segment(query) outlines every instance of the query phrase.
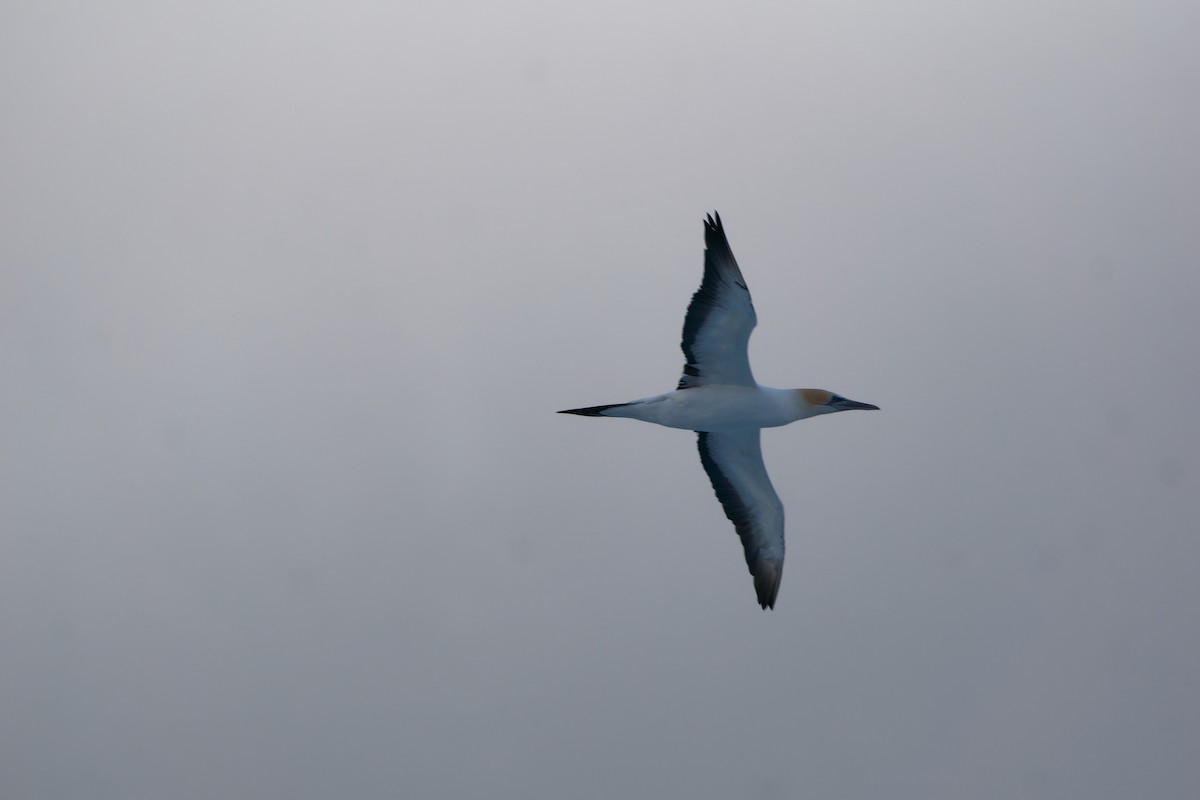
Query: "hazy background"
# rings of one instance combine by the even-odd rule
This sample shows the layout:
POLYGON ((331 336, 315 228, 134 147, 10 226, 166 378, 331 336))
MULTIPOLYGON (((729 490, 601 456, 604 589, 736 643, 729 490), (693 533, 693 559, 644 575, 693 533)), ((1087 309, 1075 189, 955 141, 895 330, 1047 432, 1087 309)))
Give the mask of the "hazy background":
POLYGON ((425 3, 422 2, 6 3, 0 14, 0 526, 0 796, 7 798, 1195 798, 1200 791, 1200 428, 1196 410, 1200 381, 1200 7, 1191 2, 425 3), (719 209, 760 313, 751 358, 764 384, 827 387, 885 410, 816 420, 764 434, 766 460, 788 513, 789 558, 777 610, 759 611, 736 538, 701 470, 692 434, 626 422, 555 416, 556 409, 650 396, 675 385, 683 311, 701 276, 702 214, 719 209))

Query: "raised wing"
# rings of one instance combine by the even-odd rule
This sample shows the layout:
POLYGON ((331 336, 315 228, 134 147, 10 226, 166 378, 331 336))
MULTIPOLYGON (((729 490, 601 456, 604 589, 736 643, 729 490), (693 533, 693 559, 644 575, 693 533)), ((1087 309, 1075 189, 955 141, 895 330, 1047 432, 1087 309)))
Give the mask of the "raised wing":
POLYGON ((781 580, 784 555, 784 512, 782 504, 772 486, 762 458, 759 429, 748 429, 743 431, 718 433, 698 432, 698 445, 700 458, 727 516, 733 523, 742 542, 749 571, 753 576, 759 604, 764 608, 773 608, 781 580))
POLYGON ((719 215, 714 213, 705 220, 705 264, 702 284, 693 296, 685 318, 681 345, 686 359, 678 389, 717 384, 755 385, 748 359, 748 341, 757 321, 747 286, 729 246, 719 215))

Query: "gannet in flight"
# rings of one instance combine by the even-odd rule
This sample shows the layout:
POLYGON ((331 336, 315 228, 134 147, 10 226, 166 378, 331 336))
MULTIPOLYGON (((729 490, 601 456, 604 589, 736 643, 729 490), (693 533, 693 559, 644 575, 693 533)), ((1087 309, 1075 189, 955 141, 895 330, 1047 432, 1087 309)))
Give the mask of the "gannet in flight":
POLYGON ((760 428, 781 426, 813 416, 855 409, 878 410, 878 406, 850 400, 822 389, 777 389, 758 385, 752 374, 747 354, 748 341, 757 321, 748 288, 729 245, 718 213, 705 220, 705 262, 703 279, 686 312, 681 345, 687 362, 675 391, 631 402, 572 409, 557 412, 587 416, 624 417, 697 432, 700 458, 719 500, 740 537, 761 608, 773 608, 780 584, 784 557, 784 512, 765 468, 760 447, 760 428))

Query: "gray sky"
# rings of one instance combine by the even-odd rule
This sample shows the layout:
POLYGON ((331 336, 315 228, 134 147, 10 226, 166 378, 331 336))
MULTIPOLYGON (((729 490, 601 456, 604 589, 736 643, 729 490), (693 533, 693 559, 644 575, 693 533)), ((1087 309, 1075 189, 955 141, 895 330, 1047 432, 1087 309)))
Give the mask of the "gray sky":
POLYGON ((1194 798, 1200 790, 1200 499, 1197 420, 1200 257, 1200 11, 1195 3, 627 3, 8 3, 0 14, 0 369, 5 377, 0 432, 0 792, 4 798, 1128 798, 1194 798), (764 434, 766 461, 788 512, 789 559, 776 611, 759 611, 736 539, 699 465, 692 434, 629 422, 554 416, 556 409, 650 396, 676 383, 682 315, 701 275, 702 216, 719 208, 760 313, 751 358, 764 384, 829 388, 884 410, 810 421, 764 434))

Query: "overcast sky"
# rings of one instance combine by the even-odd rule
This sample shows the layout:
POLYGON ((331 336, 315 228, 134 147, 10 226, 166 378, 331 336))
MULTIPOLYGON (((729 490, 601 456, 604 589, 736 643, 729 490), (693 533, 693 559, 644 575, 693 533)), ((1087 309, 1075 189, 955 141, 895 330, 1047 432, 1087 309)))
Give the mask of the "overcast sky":
POLYGON ((1200 389, 1200 6, 1183 2, 421 3, 223 1, 200 3, 7 3, 0 15, 0 790, 4 798, 934 798, 1195 798, 1200 792, 1200 427, 1195 410, 1200 389), (704 213, 719 210, 759 311, 751 359, 763 384, 828 388, 884 410, 823 418, 764 433, 765 459, 787 511, 788 560, 776 610, 759 610, 736 537, 701 469, 692 434, 628 421, 556 416, 554 410, 657 395, 678 380, 682 316, 701 275, 704 213))

